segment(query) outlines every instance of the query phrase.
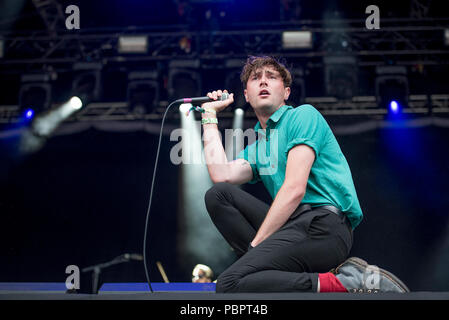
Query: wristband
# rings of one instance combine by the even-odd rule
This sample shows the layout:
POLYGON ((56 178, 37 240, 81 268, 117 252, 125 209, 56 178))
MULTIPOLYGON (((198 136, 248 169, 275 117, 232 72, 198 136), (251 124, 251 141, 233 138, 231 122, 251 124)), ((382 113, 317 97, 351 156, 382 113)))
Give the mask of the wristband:
POLYGON ((204 109, 203 113, 208 112, 206 113, 211 113, 215 115, 216 115, 217 112, 215 110, 207 108, 208 109, 204 109))
POLYGON ((218 119, 216 118, 203 118, 201 121, 201 122, 203 125, 206 124, 210 124, 210 123, 214 124, 218 124, 218 119))
POLYGON ((193 106, 186 112, 186 116, 189 116, 190 112, 193 111, 197 111, 201 113, 210 113, 216 115, 216 111, 212 109, 207 108, 207 109, 202 108, 198 106, 193 106))

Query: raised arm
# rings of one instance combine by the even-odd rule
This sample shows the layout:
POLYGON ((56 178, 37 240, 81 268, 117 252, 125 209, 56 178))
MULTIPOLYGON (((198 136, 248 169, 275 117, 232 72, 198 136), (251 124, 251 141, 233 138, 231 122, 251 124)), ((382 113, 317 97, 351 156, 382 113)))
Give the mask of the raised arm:
MULTIPOLYGON (((253 175, 250 164, 245 159, 239 159, 232 161, 228 161, 224 150, 217 124, 213 123, 202 124, 203 128, 203 133, 204 147, 206 163, 211 180, 215 183, 222 182, 226 182, 234 184, 242 184, 251 180, 253 175)), ((202 119, 211 119, 216 118, 218 113, 223 110, 233 102, 233 94, 230 94, 229 98, 223 101, 218 100, 222 93, 227 91, 216 90, 218 91, 209 92, 207 95, 216 101, 205 103, 201 106, 207 110, 214 110, 211 112, 202 113, 202 119)))

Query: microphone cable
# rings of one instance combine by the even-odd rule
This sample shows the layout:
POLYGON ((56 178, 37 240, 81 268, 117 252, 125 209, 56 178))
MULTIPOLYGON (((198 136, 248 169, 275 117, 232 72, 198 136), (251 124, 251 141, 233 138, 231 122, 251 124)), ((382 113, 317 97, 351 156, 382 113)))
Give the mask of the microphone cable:
POLYGON ((145 227, 144 231, 143 250, 143 259, 146 278, 149 288, 152 293, 154 292, 152 288, 147 265, 146 249, 147 237, 149 217, 152 201, 154 185, 156 174, 159 155, 162 137, 163 128, 166 116, 169 110, 173 105, 183 101, 183 99, 179 99, 169 104, 163 116, 161 126, 156 156, 151 186, 150 193, 150 197, 147 210, 146 217, 145 227))
MULTIPOLYGON (((156 174, 162 136, 163 128, 166 116, 170 108, 174 105, 180 103, 197 103, 206 102, 211 99, 207 97, 202 97, 198 99, 194 98, 180 99, 176 100, 169 104, 163 116, 162 120, 161 125, 156 156, 151 186, 150 193, 150 197, 147 210, 146 217, 144 233, 143 248, 143 259, 146 278, 149 288, 152 293, 154 292, 152 288, 147 265, 146 248, 148 227, 149 217, 152 201, 154 185, 156 174)), ((223 93, 219 100, 225 100, 229 97, 229 93, 223 93)))

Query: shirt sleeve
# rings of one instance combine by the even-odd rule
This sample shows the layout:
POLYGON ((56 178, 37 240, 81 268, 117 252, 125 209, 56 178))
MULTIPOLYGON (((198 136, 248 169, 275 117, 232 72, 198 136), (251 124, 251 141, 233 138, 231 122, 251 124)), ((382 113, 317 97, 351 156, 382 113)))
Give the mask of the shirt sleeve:
POLYGON ((243 159, 249 162, 250 165, 252 170, 253 176, 252 180, 247 183, 252 184, 254 184, 260 181, 261 181, 259 173, 257 167, 256 157, 257 153, 257 141, 250 145, 249 145, 244 149, 237 155, 236 159, 243 159))
POLYGON ((327 123, 321 114, 312 105, 303 105, 296 108, 293 113, 288 124, 288 140, 286 150, 286 155, 294 147, 301 144, 307 145, 313 149, 315 153, 315 157, 318 158, 323 147, 326 141, 327 135, 330 129, 327 123))

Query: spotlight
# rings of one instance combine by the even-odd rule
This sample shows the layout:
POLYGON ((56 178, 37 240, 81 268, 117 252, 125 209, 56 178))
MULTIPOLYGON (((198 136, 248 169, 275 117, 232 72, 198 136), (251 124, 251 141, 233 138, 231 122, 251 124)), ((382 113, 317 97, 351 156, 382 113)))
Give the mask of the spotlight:
POLYGON ((357 63, 355 57, 349 56, 333 56, 324 58, 325 70, 325 78, 326 94, 343 100, 350 99, 357 94, 358 83, 357 79, 358 75, 357 63))
POLYGON ((299 49, 312 48, 312 32, 308 31, 284 31, 282 34, 282 45, 284 49, 299 49))
POLYGON ((390 102, 389 107, 390 111, 394 113, 398 113, 400 109, 400 107, 397 101, 394 100, 390 102))
POLYGON ((407 106, 409 93, 408 81, 406 69, 404 66, 381 66, 376 68, 376 81, 375 83, 376 97, 379 107, 388 110, 389 113, 398 114, 407 106))
POLYGON ((98 101, 102 95, 101 77, 102 63, 96 63, 84 62, 74 64, 73 69, 75 73, 74 79, 72 85, 72 94, 77 97, 82 101, 83 105, 87 105, 89 103, 93 101, 98 101))
POLYGON ((202 87, 201 75, 196 71, 200 68, 200 64, 199 60, 172 60, 169 65, 168 86, 169 100, 175 100, 179 98, 200 96, 202 87))
POLYGON ((21 77, 21 85, 19 93, 19 106, 22 113, 29 119, 35 114, 43 112, 45 110, 50 108, 51 104, 51 98, 52 90, 50 82, 50 75, 46 74, 26 74, 21 77), (30 113, 29 111, 33 111, 30 113))
POLYGON ((189 111, 192 106, 192 104, 188 103, 186 104, 181 104, 179 107, 179 111, 183 114, 184 114, 189 111))
POLYGON ((34 110, 32 109, 28 109, 26 110, 25 110, 24 114, 25 118, 29 120, 33 118, 34 114, 34 110))
POLYGON ((121 36, 119 37, 119 41, 118 52, 121 53, 146 53, 148 48, 148 40, 146 36, 121 36))
POLYGON ((32 125, 33 132, 36 136, 43 137, 47 137, 51 135, 62 123, 81 108, 83 104, 79 97, 74 96, 70 99, 64 103, 48 111, 37 116, 32 125))
POLYGON ((142 71, 140 72, 130 72, 128 75, 127 97, 129 110, 136 115, 150 114, 159 102, 159 90, 158 75, 157 71, 142 71))
POLYGON ((82 102, 80 98, 76 96, 73 96, 69 101, 70 106, 75 110, 78 110, 82 108, 82 102))
POLYGON ((241 108, 236 108, 235 111, 235 115, 238 116, 243 116, 244 114, 244 110, 241 108))

